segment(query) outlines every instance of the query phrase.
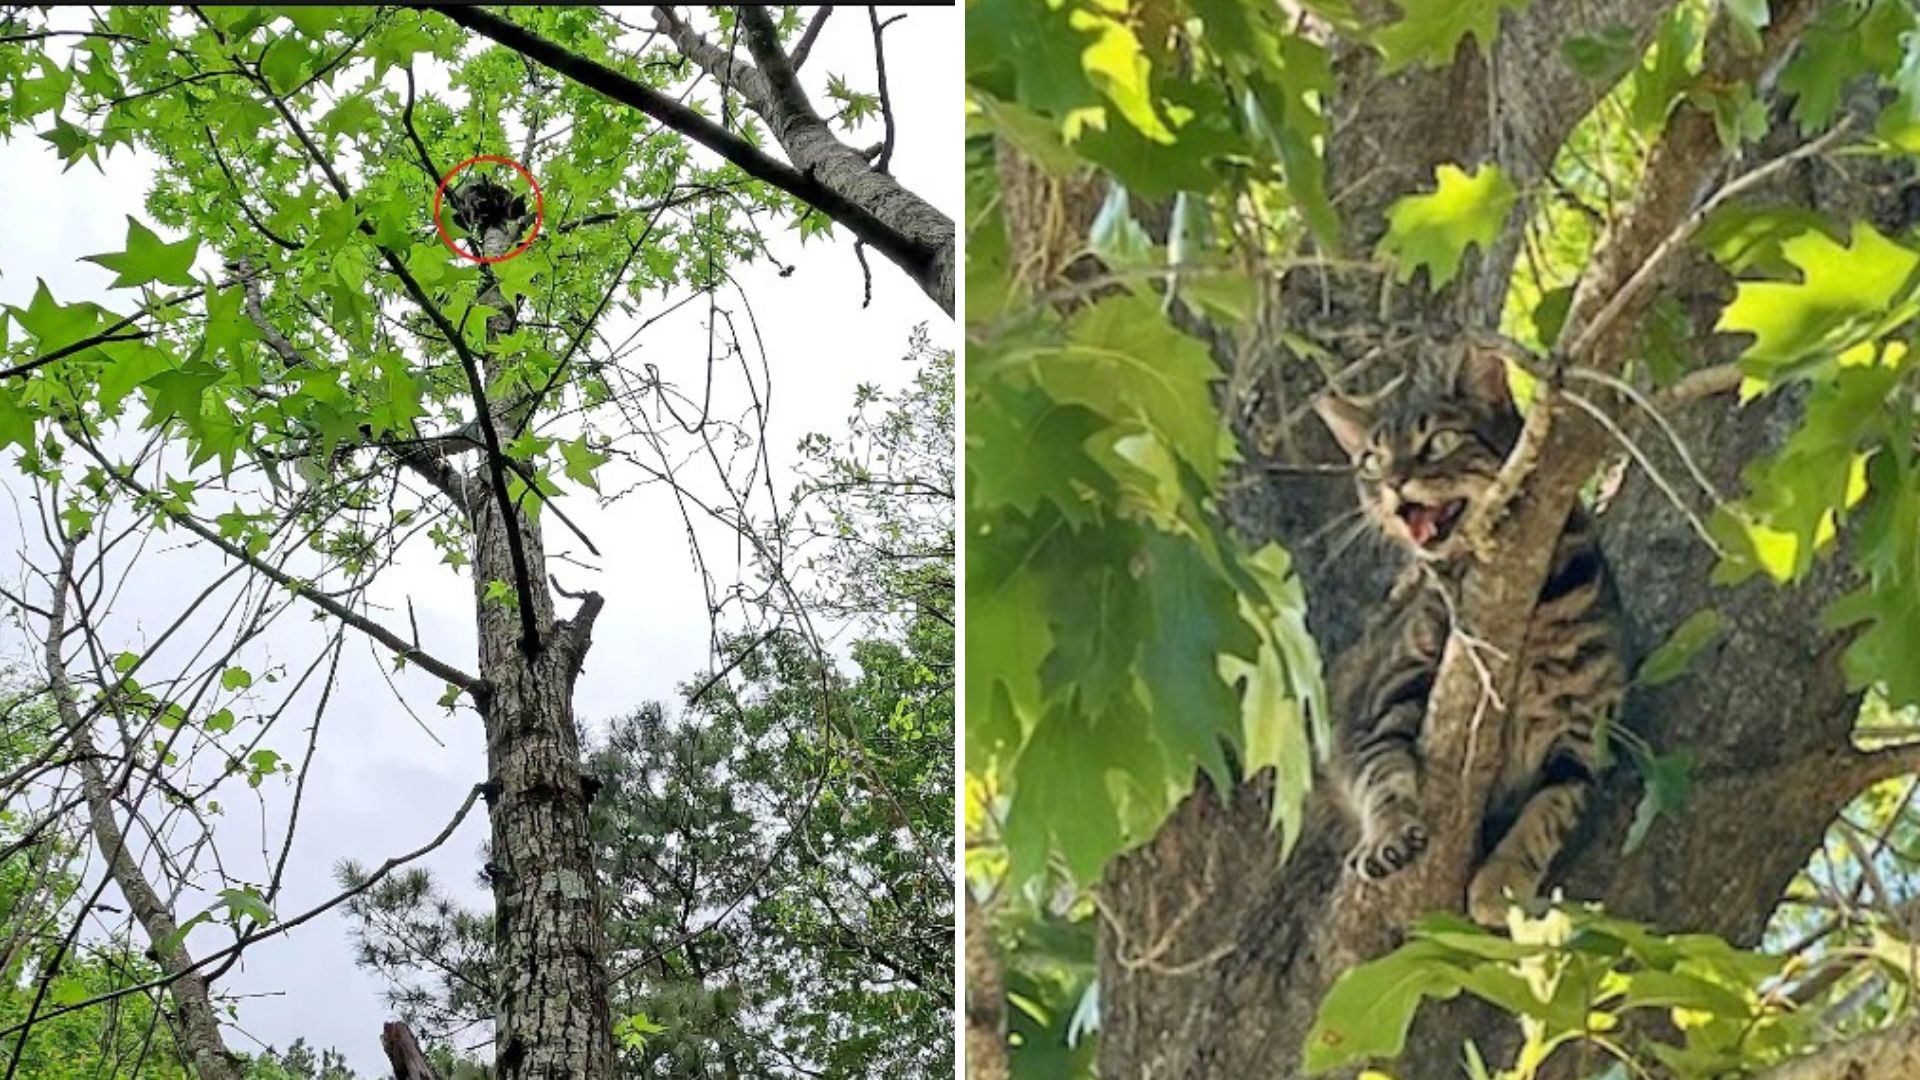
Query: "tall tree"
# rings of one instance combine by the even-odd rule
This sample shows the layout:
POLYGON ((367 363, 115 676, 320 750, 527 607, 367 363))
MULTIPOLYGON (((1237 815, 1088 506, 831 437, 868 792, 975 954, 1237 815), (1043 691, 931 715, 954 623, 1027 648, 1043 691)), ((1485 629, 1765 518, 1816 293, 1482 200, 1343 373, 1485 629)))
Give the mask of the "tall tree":
MULTIPOLYGON (((677 105, 667 126, 462 30, 480 17, 581 58, 654 104, 689 90, 679 43, 627 33, 617 15, 589 9, 530 9, 505 17, 386 8, 213 8, 110 8, 85 21, 13 10, 0 15, 0 132, 35 131, 70 164, 111 168, 114 149, 135 146, 160 163, 144 221, 129 217, 124 249, 92 257, 138 297, 118 306, 59 299, 43 282, 28 305, 6 309, 0 434, 37 487, 50 548, 88 553, 53 592, 14 598, 41 621, 49 671, 80 670, 64 703, 65 742, 90 761, 89 731, 106 759, 90 807, 122 818, 118 838, 95 830, 106 848, 140 843, 135 861, 176 878, 154 892, 147 928, 174 999, 185 1007, 254 943, 351 899, 351 889, 304 913, 275 910, 293 826, 264 886, 227 873, 214 843, 220 785, 287 777, 302 790, 315 741, 297 767, 239 724, 243 696, 279 700, 259 716, 269 729, 308 684, 330 687, 344 636, 332 635, 297 681, 242 663, 243 650, 285 611, 301 609, 384 651, 402 683, 443 685, 442 704, 477 712, 488 746, 482 780, 427 846, 387 860, 354 887, 367 890, 447 838, 477 801, 489 814, 494 968, 488 990, 499 1077, 611 1076, 614 1055, 604 900, 596 884, 588 777, 572 698, 604 599, 561 587, 577 551, 599 555, 566 507, 626 467, 684 493, 719 527, 757 541, 748 483, 766 481, 764 385, 721 297, 749 303, 729 271, 766 251, 761 225, 787 218, 807 237, 841 222, 938 292, 938 221, 884 221, 900 194, 890 177, 862 185, 842 155, 803 173, 752 150, 761 128, 723 98, 717 124, 677 105), (60 605, 70 593, 98 604, 154 529, 179 537, 228 567, 167 631, 207 635, 196 648, 136 647, 97 625, 73 634, 60 605), (712 414, 710 396, 677 388, 601 332, 645 303, 652 317, 705 309, 709 368, 736 368, 754 403, 739 423, 712 414), (428 543, 470 581, 476 655, 463 661, 373 608, 368 588, 428 543), (167 910, 198 875, 217 878, 219 904, 196 915, 167 910), (196 957, 182 935, 212 920, 231 922, 234 944, 196 957), (727 497, 706 504, 679 474, 690 453, 727 497), (477 151, 515 155, 518 169, 465 161, 477 151), (207 632, 193 612, 225 606, 225 622, 207 632), (728 462, 713 443, 734 439, 747 453, 728 462), (679 444, 648 415, 671 414, 679 444)), ((743 18, 754 52, 795 99, 798 57, 815 40, 790 13, 743 18)), ((47 1003, 42 998, 6 1035, 115 997, 47 1003)))
MULTIPOLYGON (((1622 588, 1631 652, 1668 665, 1635 687, 1623 725, 1645 742, 1639 769, 1619 768, 1556 880, 1616 915, 1752 944, 1848 799, 1915 766, 1909 748, 1861 750, 1853 742, 1862 688, 1880 684, 1899 708, 1916 700, 1896 655, 1911 635, 1909 365, 1911 237, 1912 10, 1900 3, 1339 5, 1040 6, 1009 0, 971 8, 969 78, 978 139, 970 156, 969 385, 969 530, 969 767, 984 789, 974 820, 1013 861, 1003 891, 1008 986, 1032 976, 1020 898, 1056 854, 1080 889, 1041 893, 1046 911, 1097 933, 1100 1074, 1214 1077, 1301 1072, 1317 1010, 1338 976, 1399 942, 1420 912, 1459 910, 1500 741, 1472 736, 1511 693, 1516 646, 1562 521, 1599 479, 1601 538, 1622 588), (1319 709, 1315 686, 1276 679, 1347 648, 1394 566, 1350 547, 1353 494, 1342 456, 1305 406, 1316 393, 1375 391, 1426 352, 1498 350, 1531 388, 1525 432, 1501 479, 1509 494, 1459 598, 1455 643, 1436 682, 1422 736, 1437 834, 1416 868, 1371 891, 1341 872, 1344 832, 1307 792, 1305 731, 1319 709), (1292 555, 1308 620, 1275 666, 1233 597, 1271 597, 1214 554, 1223 517, 1245 545, 1278 539, 1292 555), (1187 693, 1164 663, 1171 581, 1204 582, 1215 598, 1182 609, 1187 693), (1038 478, 995 445, 1047 448, 1057 467, 1038 478), (1054 795, 1094 753, 1109 778, 1054 795)), ((1455 1076, 1468 1038, 1496 1057, 1510 1025, 1458 1002, 1425 1012, 1393 1075, 1455 1076)), ((1016 1050, 1066 1046, 1075 997, 1055 996, 1016 1050)), ((1089 980, 1077 970, 1043 969, 1077 991, 1089 980)))
MULTIPOLYGON (((863 385, 847 436, 810 435, 802 442, 809 476, 785 520, 797 552, 823 543, 802 584, 813 611, 858 628, 848 652, 857 673, 820 660, 801 636, 779 628, 730 640, 722 668, 689 681, 675 710, 652 702, 612 722, 586 767, 601 786, 592 807, 592 835, 609 905, 614 1007, 624 1071, 661 1076, 942 1075, 951 1071, 952 907, 948 848, 902 837, 946 837, 952 817, 952 355, 931 348, 922 327, 911 344, 917 379, 895 395, 863 385)), ((490 919, 454 904, 423 870, 390 879, 351 902, 363 963, 388 976, 391 998, 429 1039, 456 1039, 487 1016, 496 955, 490 919)), ((342 883, 358 885, 365 871, 347 866, 342 883)))

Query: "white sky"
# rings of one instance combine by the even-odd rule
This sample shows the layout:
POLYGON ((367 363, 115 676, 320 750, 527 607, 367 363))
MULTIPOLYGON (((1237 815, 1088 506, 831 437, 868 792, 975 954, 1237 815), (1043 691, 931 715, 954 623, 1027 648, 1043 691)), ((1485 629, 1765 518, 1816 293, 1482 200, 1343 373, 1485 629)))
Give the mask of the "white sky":
MULTIPOLYGON (((297 913, 335 893, 331 868, 343 858, 370 864, 420 845, 438 831, 485 769, 483 735, 471 709, 449 717, 434 704, 441 686, 415 673, 395 677, 408 702, 445 746, 437 745, 397 704, 378 671, 387 661, 351 632, 304 801, 280 913, 297 913)), ((913 371, 902 359, 911 327, 928 321, 936 345, 958 345, 951 321, 891 264, 873 254, 873 306, 863 311, 861 275, 848 242, 798 244, 774 234, 772 251, 797 271, 783 280, 764 262, 738 270, 764 337, 775 397, 767 444, 784 491, 798 438, 809 430, 840 434, 858 382, 901 387, 913 371)), ((571 588, 594 587, 608 598, 576 697, 577 714, 589 725, 650 699, 670 699, 676 684, 708 665, 709 625, 679 512, 667 492, 652 486, 603 511, 582 498, 562 504, 605 553, 598 575, 563 566, 560 580, 571 588)), ((78 257, 123 247, 127 214, 141 219, 154 161, 117 150, 102 175, 86 163, 66 172, 48 144, 24 131, 0 145, 0 206, 15 208, 0 220, 0 303, 26 305, 40 277, 62 303, 91 298, 116 311, 132 307, 135 292, 107 290, 113 273, 78 257)), ((342 1050, 362 1077, 387 1075, 378 1045, 383 983, 353 964, 345 919, 330 915, 253 948, 220 988, 239 995, 244 1032, 279 1049, 297 1037, 342 1050)), ((960 8, 889 9, 912 12, 887 32, 890 88, 900 125, 892 172, 956 220, 961 210, 960 8)), ((170 536, 148 548, 105 625, 110 647, 138 651, 220 570, 221 561, 170 536)), ((427 650, 472 670, 471 586, 422 547, 415 559, 389 570, 371 596, 400 614, 391 624, 403 629, 410 599, 427 650)), ((289 789, 269 782, 263 811, 240 787, 222 793, 221 846, 230 874, 256 883, 266 878, 262 844, 277 852, 289 789)), ((872 89, 871 36, 864 10, 846 7, 831 18, 803 75, 820 103, 829 72, 872 89)), ((705 305, 695 304, 648 330, 640 360, 658 365, 664 377, 697 389, 705 362, 705 305)), ((487 823, 477 809, 454 838, 421 863, 473 904, 487 901, 474 882, 487 823)), ((31 490, 9 464, 0 467, 0 577, 19 583, 18 555, 42 554, 35 524, 19 521, 16 502, 31 490)), ((276 662, 303 669, 320 637, 303 611, 293 611, 240 660, 257 673, 276 662)), ((297 760, 315 697, 309 692, 278 726, 268 745, 297 760)), ((720 586, 732 581, 731 548, 710 544, 720 586)), ((12 628, 0 630, 0 654, 20 655, 26 645, 12 628)), ((586 554, 549 521, 548 548, 586 554)), ((223 945, 225 930, 194 935, 196 953, 223 945)), ((601 489, 616 491, 636 479, 608 466, 601 489)), ((616 315, 604 326, 608 339, 621 340, 633 321, 616 315)), ((206 895, 190 895, 178 905, 184 917, 209 905, 206 895)), ((259 1045, 230 1029, 229 1045, 253 1053, 259 1045)), ((735 400, 715 403, 718 414, 745 407, 735 387, 735 400)), ((876 127, 851 139, 858 145, 878 139, 876 127)))

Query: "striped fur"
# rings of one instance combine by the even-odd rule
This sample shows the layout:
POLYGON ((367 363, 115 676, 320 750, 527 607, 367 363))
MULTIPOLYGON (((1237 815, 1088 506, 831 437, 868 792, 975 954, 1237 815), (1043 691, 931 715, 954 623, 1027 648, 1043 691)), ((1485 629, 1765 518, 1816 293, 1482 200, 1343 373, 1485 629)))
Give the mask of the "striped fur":
MULTIPOLYGON (((1420 738, 1428 696, 1451 628, 1445 590, 1454 591, 1468 561, 1454 531, 1500 468, 1520 429, 1498 357, 1471 354, 1453 369, 1424 368, 1382 400, 1366 404, 1328 397, 1315 405, 1356 465, 1361 502, 1380 533, 1413 556, 1381 606, 1371 614, 1360 642, 1344 654, 1333 670, 1332 689, 1340 720, 1339 779, 1361 834, 1347 861, 1353 873, 1380 879, 1410 864, 1428 844, 1420 803, 1420 738)), ((1558 541, 1549 575, 1525 634, 1517 693, 1509 711, 1488 714, 1499 722, 1505 760, 1482 830, 1482 861, 1468 890, 1468 912, 1484 923, 1503 925, 1508 900, 1531 900, 1582 813, 1599 766, 1606 723, 1621 701, 1627 676, 1616 641, 1617 598, 1586 514, 1576 508, 1558 541)))

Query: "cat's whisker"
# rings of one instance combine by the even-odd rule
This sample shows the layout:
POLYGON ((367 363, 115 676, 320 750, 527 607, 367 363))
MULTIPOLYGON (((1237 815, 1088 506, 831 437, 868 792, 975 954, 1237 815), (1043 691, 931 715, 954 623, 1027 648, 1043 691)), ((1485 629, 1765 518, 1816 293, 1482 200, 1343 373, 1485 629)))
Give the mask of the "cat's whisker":
POLYGON ((1355 522, 1344 537, 1328 551, 1322 560, 1322 564, 1336 560, 1356 540, 1368 534, 1367 522, 1363 519, 1355 522))
POLYGON ((1336 515, 1315 529, 1294 545, 1297 550, 1303 552, 1319 541, 1364 513, 1364 507, 1356 507, 1352 509, 1336 515))

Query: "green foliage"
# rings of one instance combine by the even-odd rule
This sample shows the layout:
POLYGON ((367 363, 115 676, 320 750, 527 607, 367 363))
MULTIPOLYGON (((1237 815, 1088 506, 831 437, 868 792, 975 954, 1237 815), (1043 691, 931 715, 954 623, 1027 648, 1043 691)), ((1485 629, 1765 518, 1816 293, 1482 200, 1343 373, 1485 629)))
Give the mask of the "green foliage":
MULTIPOLYGON (((728 166, 690 162, 684 142, 577 84, 530 79, 519 56, 492 45, 463 51, 467 35, 439 14, 418 10, 225 8, 178 15, 157 7, 101 9, 86 37, 21 35, 0 61, 0 134, 37 129, 69 160, 102 164, 123 145, 154 155, 158 165, 143 215, 128 220, 124 250, 89 256, 134 295, 114 308, 59 300, 43 283, 28 305, 5 310, 0 366, 28 365, 65 347, 95 341, 0 388, 0 441, 30 451, 47 431, 112 431, 124 423, 159 430, 184 451, 166 479, 189 493, 254 472, 268 480, 270 498, 242 499, 220 531, 258 556, 292 483, 309 489, 303 512, 350 571, 377 564, 397 522, 374 521, 366 468, 374 443, 412 439, 457 427, 475 407, 453 346, 424 313, 413 286, 486 357, 491 395, 539 397, 523 433, 538 440, 513 482, 564 498, 551 473, 591 490, 607 445, 575 420, 561 438, 545 432, 557 412, 591 404, 559 363, 570 356, 580 313, 626 307, 653 291, 711 281, 762 249, 749 218, 693 211, 708 199, 799 217, 790 200, 728 166), (487 275, 448 253, 437 238, 428 208, 441 170, 483 146, 504 147, 509 118, 551 134, 530 157, 552 215, 533 250, 487 275), (520 297, 518 327, 488 348, 482 294, 492 280, 520 297), (408 70, 441 63, 467 100, 458 107, 432 92, 408 93, 408 70), (672 195, 688 207, 652 220, 627 209, 672 195)), ((610 56, 604 42, 616 29, 602 13, 541 8, 517 15, 534 31, 658 85, 667 77, 651 57, 610 56)), ((74 526, 90 523, 101 507, 76 501, 57 510, 74 526)), ((31 17, 0 17, 8 31, 36 29, 31 17)), ((157 508, 169 515, 195 512, 185 500, 157 508)), ((49 476, 59 468, 39 455, 28 466, 49 476)))
POLYGON ((1413 64, 1435 67, 1451 64, 1463 38, 1473 37, 1484 56, 1497 35, 1499 19, 1503 11, 1524 9, 1528 0, 1396 0, 1404 17, 1375 32, 1374 39, 1383 56, 1382 71, 1391 72, 1413 64))
MULTIPOLYGON (((871 639, 853 646, 857 678, 822 669, 794 637, 734 639, 726 646, 737 684, 716 683, 677 717, 655 704, 614 720, 586 769, 603 783, 593 802, 592 825, 609 913, 613 999, 624 1066, 638 1075, 699 1076, 723 1065, 746 1075, 788 1075, 795 1060, 834 1076, 951 1073, 952 909, 949 865, 952 775, 951 631, 937 620, 919 620, 902 640, 871 639), (873 793, 855 763, 854 740, 886 791, 873 793), (920 845, 900 842, 902 812, 920 845)), ((389 999, 429 1042, 451 1037, 492 1013, 492 919, 447 900, 426 872, 399 873, 350 903, 360 962, 390 979, 389 999)), ((352 884, 362 871, 348 867, 341 881, 352 884)))
POLYGON ((1726 252, 1752 271, 1781 275, 1744 277, 1720 320, 1720 327, 1753 335, 1741 358, 1746 394, 1764 394, 1804 385, 1807 398, 1802 422, 1779 449, 1746 468, 1747 492, 1742 501, 1717 513, 1711 525, 1728 554, 1715 579, 1732 584, 1762 571, 1779 582, 1799 580, 1812 570, 1817 555, 1833 547, 1848 519, 1859 524, 1846 532, 1850 558, 1866 579, 1859 588, 1833 605, 1828 615, 1834 626, 1863 626, 1843 659, 1855 687, 1883 686, 1896 706, 1920 702, 1920 674, 1897 658, 1920 646, 1920 621, 1909 598, 1920 588, 1920 495, 1916 494, 1912 419, 1906 402, 1913 364, 1907 340, 1920 309, 1920 251, 1856 222, 1847 244, 1817 223, 1777 232, 1778 265, 1726 252))
POLYGON ((174 244, 166 244, 156 234, 136 220, 129 216, 127 248, 122 252, 88 256, 89 260, 117 272, 118 276, 112 284, 112 288, 126 288, 156 282, 172 285, 192 285, 195 280, 190 271, 199 244, 190 238, 174 244))
POLYGON ((1097 1010, 1092 957, 1094 910, 1084 890, 1115 854, 1148 836, 1203 770, 1221 785, 1273 769, 1276 861, 1297 837, 1313 770, 1315 731, 1326 723, 1318 653, 1304 626, 1304 599, 1287 553, 1275 547, 1249 552, 1223 526, 1215 500, 1236 459, 1216 409, 1221 369, 1204 343, 1177 328, 1168 311, 1176 301, 1240 325, 1256 318, 1259 290, 1246 264, 1309 243, 1334 252, 1340 238, 1321 162, 1333 76, 1327 46, 1291 28, 1274 6, 1249 0, 1051 5, 1035 0, 980 0, 968 9, 967 357, 964 375, 967 658, 967 875, 1005 960, 1013 1075, 1048 1080, 1091 1076, 1097 1010), (1013 151, 1041 168, 1045 183, 1094 167, 1107 182, 1105 201, 1084 242, 1121 284, 1053 305, 1043 282, 1009 258, 999 156, 1013 151), (1238 233, 1224 226, 1244 204, 1262 208, 1262 228, 1238 233))
POLYGON ((1551 908, 1538 918, 1513 910, 1505 938, 1453 916, 1431 916, 1412 928, 1409 942, 1385 956, 1344 972, 1324 999, 1305 1051, 1306 1071, 1317 1074, 1341 1065, 1398 1056, 1419 1003, 1469 993, 1516 1017, 1523 1037, 1512 1067, 1497 1074, 1504 1080, 1527 1080, 1560 1045, 1586 1043, 1590 1051, 1638 1069, 1641 1061, 1657 1062, 1677 1080, 1705 1080, 1765 1064, 1803 1050, 1822 1034, 1817 1023, 1769 990, 1782 965, 1778 958, 1740 950, 1707 935, 1662 935, 1636 923, 1607 916, 1592 907, 1551 908), (1634 1024, 1631 1016, 1642 1009, 1675 1018, 1672 1026, 1634 1024))
POLYGON ((1719 637, 1725 628, 1725 619, 1716 609, 1706 608, 1694 613, 1670 634, 1668 638, 1641 662, 1635 674, 1635 681, 1644 686, 1656 686, 1673 680, 1684 674, 1696 656, 1719 637))
POLYGON ((1304 753, 1280 762, 1283 748, 1305 750, 1305 737, 1275 738, 1273 727, 1303 727, 1303 702, 1322 720, 1317 656, 1302 624, 1302 599, 1278 548, 1249 556, 1224 534, 1209 498, 1230 461, 1230 448, 1212 410, 1214 369, 1202 346, 1173 328, 1149 297, 1104 299, 1061 321, 1035 320, 1009 341, 975 341, 968 364, 968 606, 972 640, 968 671, 968 767, 1008 791, 1002 822, 1015 879, 1030 880, 1058 853, 1075 879, 1089 882, 1112 854, 1147 835, 1200 768, 1228 783, 1228 747, 1247 773, 1282 765, 1275 817, 1294 829, 1305 790, 1304 753), (1023 468, 999 456, 1043 454, 1049 469, 1023 468))
POLYGON ((1467 249, 1476 245, 1484 252, 1494 241, 1518 197, 1513 186, 1498 166, 1488 164, 1468 173, 1452 165, 1441 165, 1436 171, 1436 189, 1430 194, 1404 196, 1389 209, 1389 229, 1380 241, 1380 254, 1394 259, 1400 281, 1410 280, 1416 269, 1426 268, 1430 289, 1440 290, 1454 278, 1467 249))
POLYGON ((1193 0, 1172 5, 1109 5, 1086 0, 1055 6, 1036 0, 979 0, 968 9, 967 71, 970 107, 977 120, 1009 135, 1038 160, 1061 169, 1078 157, 1109 170, 1136 195, 1157 199, 1181 191, 1205 194, 1257 189, 1289 200, 1323 244, 1337 239, 1317 142, 1327 132, 1322 100, 1333 84, 1325 47, 1287 29, 1272 6, 1249 0, 1193 0))

